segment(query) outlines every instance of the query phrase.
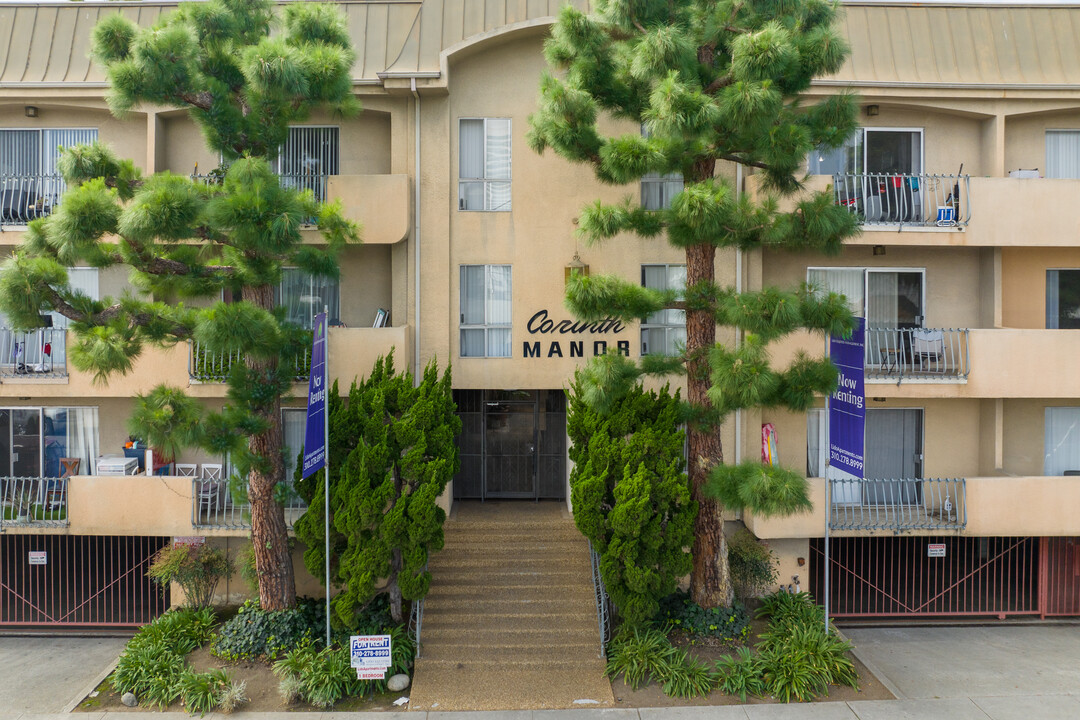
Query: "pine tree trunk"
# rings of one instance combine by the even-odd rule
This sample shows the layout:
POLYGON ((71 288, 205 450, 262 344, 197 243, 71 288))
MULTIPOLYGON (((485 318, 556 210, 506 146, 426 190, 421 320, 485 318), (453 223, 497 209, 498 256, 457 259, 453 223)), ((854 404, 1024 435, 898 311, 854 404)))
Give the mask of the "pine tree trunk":
MULTIPOLYGON (((718 428, 696 427, 692 423, 687 429, 688 451, 688 470, 692 496, 700 506, 695 523, 692 553, 693 561, 690 590, 692 600, 704 608, 731 605, 733 597, 723 528, 722 507, 718 502, 704 496, 703 489, 712 467, 723 462, 723 452, 718 428)), ((716 320, 705 310, 688 310, 686 314, 686 350, 688 358, 687 399, 691 405, 700 408, 712 407, 706 393, 710 385, 708 355, 716 340, 716 320)), ((715 247, 702 244, 688 247, 686 251, 688 287, 703 281, 714 283, 715 247)))
MULTIPOLYGON (((283 508, 275 499, 275 486, 283 477, 284 470, 281 451, 282 433, 280 407, 280 398, 275 398, 273 402, 257 410, 268 423, 267 431, 249 437, 249 449, 252 453, 269 461, 269 472, 252 469, 248 477, 252 527, 251 536, 256 564, 260 605, 265 610, 280 610, 294 607, 296 603, 295 580, 283 508)), ((243 287, 243 299, 266 309, 274 308, 273 288, 269 285, 253 288, 243 287)), ((247 357, 244 363, 258 375, 266 373, 276 368, 277 360, 247 357)))

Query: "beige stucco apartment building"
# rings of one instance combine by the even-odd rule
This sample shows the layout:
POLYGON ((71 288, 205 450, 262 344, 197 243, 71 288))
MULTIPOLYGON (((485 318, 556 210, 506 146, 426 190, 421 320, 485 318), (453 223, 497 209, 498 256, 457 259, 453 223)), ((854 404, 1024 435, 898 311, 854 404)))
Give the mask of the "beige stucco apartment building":
MULTIPOLYGON (((781 560, 781 583, 825 594, 825 535, 829 534, 830 607, 837 616, 1080 615, 1080 438, 1080 5, 850 2, 842 23, 853 54, 840 74, 816 82, 810 97, 851 90, 859 94, 863 128, 843 150, 809 157, 807 186, 827 190, 864 220, 864 232, 836 256, 719 253, 717 277, 746 289, 810 281, 843 291, 866 321, 867 473, 875 482, 826 486, 824 413, 742 412, 727 423, 723 439, 729 460, 759 456, 763 424, 775 430, 781 464, 807 472, 816 509, 796 518, 732 517, 771 545, 781 560)), ((562 388, 589 356, 614 346, 634 357, 677 344, 681 320, 672 312, 637 323, 576 326, 561 302, 568 268, 638 277, 650 285, 677 286, 683 279, 680 253, 655 242, 622 239, 594 248, 575 240, 575 218, 586 201, 631 196, 647 204, 669 202, 679 179, 652 177, 639 186, 604 187, 580 166, 531 152, 524 140, 543 68, 541 46, 561 0, 342 0, 358 52, 353 83, 365 110, 355 120, 316 115, 294 131, 278 162, 284 179, 341 202, 364 227, 364 244, 344 251, 338 283, 288 274, 280 298, 297 322, 309 322, 313 307, 330 306, 330 373, 345 386, 393 348, 398 367, 450 363, 464 428, 460 442, 462 470, 444 499, 567 500, 569 467, 562 388)), ((150 551, 175 537, 202 537, 235 547, 244 542, 246 515, 214 481, 228 460, 193 454, 178 458, 170 476, 123 475, 104 457, 122 455, 133 396, 168 381, 215 406, 223 402, 222 361, 189 346, 143 353, 133 372, 101 386, 66 364, 64 323, 58 317, 51 328, 29 335, 0 330, 0 476, 5 476, 5 509, 0 525, 0 625, 138 623, 158 609, 137 583, 150 551), (20 518, 17 495, 31 496, 38 509, 20 518)), ((106 110, 103 72, 87 59, 90 28, 107 13, 121 12, 145 26, 176 5, 168 2, 0 2, 0 255, 18 251, 28 219, 50 211, 60 196, 53 147, 97 138, 148 172, 203 174, 219 165, 184 112, 148 106, 119 121, 106 110)), ((71 275, 86 291, 113 297, 126 288, 125 274, 82 269, 71 275)), ((822 353, 825 339, 806 335, 772 349, 779 363, 799 349, 822 353)), ((301 443, 303 410, 296 399, 285 413, 286 443, 301 443)), ((758 192, 753 173, 729 166, 722 171, 746 193, 758 192)), ((233 581, 223 591, 235 598, 245 589, 233 581)))

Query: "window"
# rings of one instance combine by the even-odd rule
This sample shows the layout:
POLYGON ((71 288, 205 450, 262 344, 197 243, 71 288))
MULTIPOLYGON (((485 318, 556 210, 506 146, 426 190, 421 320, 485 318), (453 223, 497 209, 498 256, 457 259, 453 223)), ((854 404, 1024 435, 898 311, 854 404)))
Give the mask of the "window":
POLYGON ((94 474, 99 451, 98 407, 20 407, 0 409, 0 475, 15 477, 60 477, 60 458, 80 458, 80 474, 94 474))
POLYGON ((335 126, 289 127, 289 137, 279 150, 278 157, 272 167, 280 176, 282 185, 300 190, 310 189, 320 202, 326 202, 327 177, 339 174, 339 128, 335 126))
POLYGON ((459 210, 478 211, 511 211, 511 120, 507 118, 460 119, 459 170, 459 210))
POLYGON ((0 131, 0 222, 23 224, 48 213, 58 203, 66 188, 61 178, 57 174, 56 165, 61 148, 97 141, 97 129, 14 129, 0 131))
POLYGON ((282 272, 282 278, 277 292, 276 303, 286 309, 286 321, 312 330, 315 315, 323 310, 325 305, 328 309, 328 324, 340 324, 340 301, 338 280, 330 277, 314 276, 295 268, 285 268, 282 272))
POLYGON ((1047 130, 1045 135, 1046 153, 1046 177, 1051 178, 1080 178, 1080 130, 1047 130))
POLYGON ((1047 270, 1046 281, 1046 329, 1080 329, 1080 269, 1053 269, 1047 270))
POLYGON ((1046 407, 1045 412, 1045 450, 1043 474, 1049 476, 1061 476, 1067 474, 1080 474, 1080 407, 1046 407))
POLYGON ((867 318, 867 328, 913 328, 924 327, 924 294, 925 282, 924 269, 833 268, 812 268, 807 269, 807 282, 820 291, 837 293, 845 295, 853 314, 867 318))
POLYGON ((512 288, 511 265, 462 265, 460 271, 460 357, 511 357, 512 288))
MULTIPOLYGON (((679 354, 686 341, 685 314, 683 310, 667 309, 653 314, 644 319, 641 326, 641 342, 642 354, 671 355, 679 354)), ((686 265, 642 265, 642 285, 647 288, 659 290, 673 290, 684 291, 686 286, 686 265)))
POLYGON ((918 174, 922 173, 923 130, 915 128, 859 128, 840 148, 830 149, 822 147, 810 153, 808 160, 808 173, 814 175, 857 174, 918 174))
MULTIPOLYGON (((656 210, 669 209, 674 196, 684 189, 684 179, 681 173, 673 173, 663 174, 652 172, 643 176, 641 180, 641 205, 644 210, 656 210)), ((648 139, 649 133, 646 126, 641 124, 641 135, 648 139)))
POLYGON ((286 484, 290 487, 294 486, 295 473, 299 454, 303 448, 305 439, 307 411, 303 409, 282 409, 283 450, 285 471, 284 476, 286 484))

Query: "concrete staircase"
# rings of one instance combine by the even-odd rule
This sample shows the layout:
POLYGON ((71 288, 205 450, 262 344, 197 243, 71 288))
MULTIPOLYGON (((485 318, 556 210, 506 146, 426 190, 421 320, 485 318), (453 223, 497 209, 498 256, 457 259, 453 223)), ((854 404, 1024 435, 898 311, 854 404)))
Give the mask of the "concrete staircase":
POLYGON ((471 503, 458 501, 445 527, 445 548, 431 558, 429 568, 433 576, 422 625, 422 654, 415 667, 409 710, 504 710, 606 706, 614 704, 610 684, 604 675, 604 662, 599 656, 599 639, 587 545, 562 503, 504 502, 471 503))

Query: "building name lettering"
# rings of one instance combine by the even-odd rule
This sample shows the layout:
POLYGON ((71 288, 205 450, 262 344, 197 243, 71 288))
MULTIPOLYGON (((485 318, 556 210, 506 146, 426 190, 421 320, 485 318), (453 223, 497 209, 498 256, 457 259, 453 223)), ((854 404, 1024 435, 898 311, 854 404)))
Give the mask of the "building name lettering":
MULTIPOLYGON (((611 344, 623 355, 630 356, 630 344, 628 340, 621 340, 611 343, 606 340, 596 340, 591 342, 591 348, 586 340, 552 340, 545 348, 540 341, 523 341, 523 354, 525 358, 557 357, 584 358, 587 350, 591 350, 592 355, 604 355, 611 344), (563 343, 566 342, 565 354, 563 343)), ((588 323, 581 321, 561 320, 557 322, 551 319, 547 310, 540 310, 529 319, 526 329, 530 335, 540 334, 544 335, 557 334, 561 335, 590 333, 595 334, 611 333, 616 335, 627 328, 617 319, 609 317, 597 322, 588 323)))
POLYGON ((619 320, 609 317, 601 321, 590 323, 579 321, 561 320, 557 323, 549 318, 548 310, 540 310, 531 317, 527 324, 527 331, 531 334, 553 334, 610 333, 617 334, 626 329, 619 320))

